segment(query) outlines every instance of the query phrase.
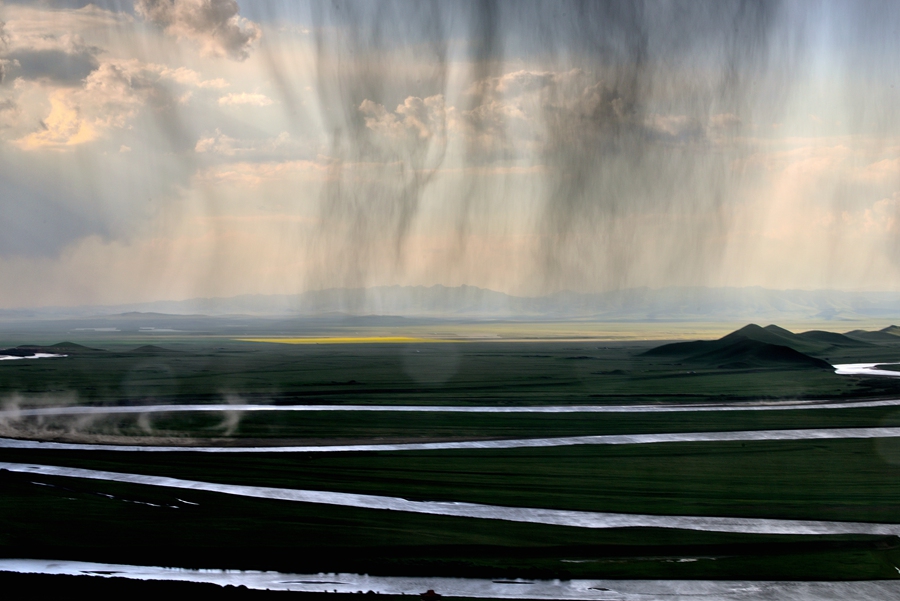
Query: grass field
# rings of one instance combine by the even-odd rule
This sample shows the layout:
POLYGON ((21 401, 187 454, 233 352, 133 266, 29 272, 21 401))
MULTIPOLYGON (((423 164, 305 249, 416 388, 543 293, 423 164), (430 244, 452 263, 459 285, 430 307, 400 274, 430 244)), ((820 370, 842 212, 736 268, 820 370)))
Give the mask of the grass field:
MULTIPOLYGON (((4 472, 0 474, 0 554, 9 557, 41 557, 196 567, 501 577, 864 579, 899 577, 900 547, 895 537, 730 534, 647 528, 597 530, 231 497, 214 493, 4 472)), ((331 344, 284 344, 259 341, 271 335, 228 337, 218 332, 150 337, 92 332, 74 341, 95 350, 73 348, 66 358, 12 361, 0 365, 0 393, 6 410, 67 404, 132 405, 199 403, 484 405, 627 404, 897 398, 898 380, 838 376, 829 370, 789 367, 729 369, 672 357, 644 356, 657 342, 582 340, 472 340, 448 343, 414 340, 369 343, 345 339, 331 344)), ((900 439, 583 445, 535 449, 267 454, 134 453, 0 449, 0 461, 76 467, 204 481, 541 508, 652 514, 900 523, 900 439)), ((8 412, 0 420, 3 434, 44 439, 157 441, 200 440, 280 443, 547 437, 606 434, 891 426, 900 424, 900 407, 664 413, 535 414, 339 412, 180 413, 20 418, 8 412)), ((900 361, 900 344, 862 345, 827 349, 829 362, 900 361)))
MULTIPOLYGON (((63 359, 6 361, 0 374, 0 397, 26 404, 75 402, 86 403, 134 403, 167 401, 217 402, 239 398, 269 402, 390 403, 420 404, 501 402, 519 404, 733 400, 858 397, 896 394, 900 388, 893 380, 846 378, 825 370, 795 369, 724 369, 714 365, 690 364, 673 357, 641 357, 654 343, 542 342, 496 342, 294 345, 205 338, 157 340, 152 351, 134 352, 141 341, 91 341, 104 352, 73 351, 63 359)), ((836 350, 827 357, 831 362, 900 361, 900 347, 880 346, 836 350)))

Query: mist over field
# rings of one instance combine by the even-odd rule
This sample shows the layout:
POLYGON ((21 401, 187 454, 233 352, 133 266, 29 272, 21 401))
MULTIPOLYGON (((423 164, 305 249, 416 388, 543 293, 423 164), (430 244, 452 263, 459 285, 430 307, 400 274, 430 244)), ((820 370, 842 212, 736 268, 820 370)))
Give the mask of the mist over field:
MULTIPOLYGON (((640 294, 640 289, 692 289, 699 305, 718 303, 723 289, 753 287, 778 290, 899 291, 900 86, 893 60, 900 49, 900 8, 890 2, 250 2, 213 0, 57 1, 0 3, 0 281, 0 308, 130 304, 243 295, 293 295, 334 288, 355 290, 387 286, 474 286, 517 297, 640 294)), ((368 313, 378 298, 349 292, 336 301, 337 310, 368 313)))

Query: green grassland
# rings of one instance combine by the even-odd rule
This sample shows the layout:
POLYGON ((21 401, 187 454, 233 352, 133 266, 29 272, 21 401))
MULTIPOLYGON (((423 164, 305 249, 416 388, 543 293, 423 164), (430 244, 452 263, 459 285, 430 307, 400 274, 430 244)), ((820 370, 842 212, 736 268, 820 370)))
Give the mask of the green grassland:
POLYGON ((171 566, 277 570, 298 573, 343 571, 391 575, 448 575, 478 577, 756 578, 874 579, 894 577, 900 554, 895 538, 864 536, 769 536, 726 534, 657 529, 594 530, 370 510, 240 498, 209 493, 1 473, 0 511, 16 518, 7 520, 0 536, 0 548, 6 556, 73 559, 171 566))
POLYGON ((213 482, 385 495, 420 500, 446 500, 529 507, 669 515, 696 515, 882 522, 900 522, 900 440, 768 441, 715 443, 671 443, 614 446, 592 445, 546 448, 340 453, 242 454, 134 454, 29 450, 3 450, 4 460, 147 474, 213 482))
MULTIPOLYGON (((455 404, 495 402, 517 404, 593 403, 830 398, 853 398, 896 394, 900 389, 893 380, 836 376, 829 369, 770 365, 753 368, 722 368, 713 361, 701 363, 677 357, 644 356, 652 343, 542 342, 469 342, 434 344, 285 345, 234 341, 192 340, 170 342, 156 352, 137 352, 108 345, 109 351, 75 351, 61 359, 6 361, 0 370, 0 394, 33 404, 68 402, 93 403, 216 402, 241 399, 248 402, 455 404)), ((831 362, 900 361, 900 345, 873 346, 834 350, 827 355, 831 362)))
POLYGON ((164 439, 168 444, 265 445, 295 445, 335 443, 421 442, 448 440, 526 438, 683 432, 833 428, 900 427, 900 407, 883 407, 773 411, 687 412, 671 413, 569 413, 525 414, 347 411, 264 412, 189 412, 80 417, 66 416, 10 419, 0 430, 3 435, 56 441, 155 444, 164 439))
MULTIPOLYGON (((0 362, 0 398, 7 409, 61 404, 126 405, 205 403, 481 405, 624 404, 898 398, 900 380, 838 376, 818 362, 900 362, 900 347, 888 331, 844 339, 816 333, 796 339, 778 330, 762 328, 704 345, 647 353, 660 342, 575 338, 572 329, 559 328, 567 336, 395 344, 285 344, 243 341, 219 331, 149 336, 134 332, 90 332, 64 348, 67 358, 0 362)), ((900 545, 896 537, 742 535, 659 529, 592 530, 233 497, 221 494, 2 472, 0 478, 0 554, 7 557, 41 557, 200 567, 501 577, 860 579, 899 577, 900 545)), ((0 461, 68 466, 226 483, 376 494, 422 500, 466 501, 499 505, 650 514, 900 522, 900 440, 878 439, 588 446, 531 449, 269 454, 134 453, 0 449, 0 461)), ((359 412, 177 413, 95 417, 5 418, 4 434, 53 439, 114 435, 133 442, 209 439, 225 444, 288 443, 538 437, 662 432, 887 426, 900 425, 900 407, 873 407, 824 410, 566 414, 476 414, 359 412)), ((7 343, 46 345, 72 339, 71 332, 42 330, 7 343)))

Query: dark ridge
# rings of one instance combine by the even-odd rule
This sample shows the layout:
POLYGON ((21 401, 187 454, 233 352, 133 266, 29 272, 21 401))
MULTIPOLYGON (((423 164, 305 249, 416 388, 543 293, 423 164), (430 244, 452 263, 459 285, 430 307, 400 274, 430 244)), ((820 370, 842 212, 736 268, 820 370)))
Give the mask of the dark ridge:
POLYGON ((795 341, 797 335, 776 326, 778 333, 770 329, 761 327, 755 324, 749 324, 719 339, 720 342, 732 342, 745 338, 769 344, 780 345, 784 345, 795 341))
MULTIPOLYGON (((685 356, 711 352, 724 348, 736 342, 747 339, 774 345, 788 345, 789 341, 786 337, 755 324, 749 324, 717 340, 670 343, 650 350, 642 354, 649 356, 685 356)), ((782 330, 793 337, 794 335, 786 330, 782 330)), ((782 329, 775 326, 778 330, 782 329)))
POLYGON ((835 346, 849 346, 853 347, 866 346, 871 346, 870 343, 860 340, 856 340, 847 336, 847 335, 825 331, 813 330, 796 335, 804 340, 835 346))
POLYGON ((763 329, 777 335, 782 336, 789 338, 795 335, 788 330, 774 324, 767 325, 763 329))
POLYGON ((97 352, 103 352, 103 350, 89 347, 68 341, 64 341, 44 348, 50 349, 74 351, 97 352))
POLYGON ((15 347, 17 348, 0 349, 0 356, 22 357, 26 357, 33 356, 37 351, 33 350, 33 347, 15 347))
POLYGON ((639 355, 640 356, 684 356, 696 354, 712 350, 718 346, 718 340, 716 341, 696 341, 672 343, 653 348, 639 355))
POLYGON ((777 326, 771 325, 764 328, 754 324, 750 324, 717 340, 674 343, 660 346, 643 353, 644 356, 679 357, 684 361, 711 367, 721 367, 739 369, 759 367, 779 367, 832 369, 831 365, 823 360, 807 355, 804 351, 819 351, 833 347, 837 341, 849 346, 862 344, 839 334, 829 336, 827 332, 811 332, 809 336, 797 335, 777 326))
POLYGON ((60 354, 103 352, 101 349, 96 349, 69 342, 62 342, 50 346, 34 345, 21 345, 14 348, 0 349, 0 355, 24 357, 32 356, 37 353, 60 354))
POLYGON ((745 340, 750 340, 770 345, 788 347, 802 354, 816 354, 823 353, 835 347, 865 347, 884 338, 900 343, 900 335, 896 336, 884 333, 863 333, 867 336, 860 336, 855 333, 841 334, 815 330, 797 334, 773 324, 763 327, 753 324, 749 324, 717 340, 673 343, 654 348, 643 354, 649 356, 690 356, 722 350, 735 343, 745 340))
POLYGON ((846 333, 846 337, 862 342, 896 344, 900 343, 900 329, 896 326, 891 326, 877 331, 855 330, 846 333))
POLYGON ((781 367, 827 369, 832 370, 832 366, 826 361, 807 355, 787 346, 770 344, 745 338, 713 351, 690 357, 690 362, 703 363, 711 366, 726 368, 781 367))
POLYGON ((150 354, 161 354, 176 353, 181 351, 176 351, 153 345, 146 345, 139 347, 132 350, 131 353, 150 354))

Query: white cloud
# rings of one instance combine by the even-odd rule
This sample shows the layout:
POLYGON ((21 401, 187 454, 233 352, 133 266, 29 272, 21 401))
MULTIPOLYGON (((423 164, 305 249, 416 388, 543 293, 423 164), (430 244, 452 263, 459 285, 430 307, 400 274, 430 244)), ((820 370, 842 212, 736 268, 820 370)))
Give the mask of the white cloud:
POLYGON ((134 20, 126 13, 103 10, 92 4, 78 9, 48 9, 7 3, 3 8, 6 24, 7 37, 10 50, 61 50, 69 52, 77 52, 86 46, 83 37, 94 31, 99 31, 108 34, 119 26, 128 25, 134 20))
POLYGON ((200 45, 202 53, 208 56, 224 56, 237 60, 244 60, 249 56, 248 52, 253 43, 259 39, 261 32, 257 24, 239 16, 239 8, 236 0, 135 0, 135 10, 143 18, 164 28, 167 33, 176 37, 190 40, 200 45))
POLYGON ((199 73, 186 67, 180 67, 173 69, 166 67, 160 67, 160 75, 170 79, 180 84, 188 86, 194 86, 203 89, 209 88, 216 89, 221 89, 229 86, 230 84, 222 78, 204 80, 199 73))
POLYGON ((709 123, 710 127, 716 130, 734 130, 741 126, 742 120, 736 115, 732 113, 720 113, 710 116, 709 123))
POLYGON ((238 155, 245 157, 252 156, 268 158, 274 156, 283 156, 299 149, 297 142, 286 131, 273 138, 258 140, 239 140, 222 133, 218 128, 213 134, 199 139, 195 146, 195 152, 214 154, 231 157, 238 155))
POLYGON ((4 74, 11 78, 50 79, 64 82, 69 85, 76 84, 99 65, 98 57, 102 49, 85 41, 85 37, 102 32, 107 39, 115 29, 132 21, 129 15, 104 10, 91 5, 78 9, 49 9, 17 5, 5 5, 3 10, 6 21, 5 26, 0 22, 0 81, 4 74))
MULTIPOLYGON (((5 31, 5 22, 0 21, 0 56, 2 56, 6 51, 8 47, 8 36, 5 31)), ((0 82, 1 84, 5 76, 6 68, 9 62, 7 60, 0 58, 0 82)))
POLYGON ((220 154, 228 156, 232 156, 236 154, 235 143, 235 139, 224 134, 217 130, 214 135, 199 139, 195 146, 195 152, 200 153, 211 153, 220 154))
POLYGON ((219 98, 218 103, 222 106, 247 105, 261 107, 272 105, 273 101, 265 95, 257 93, 249 93, 244 92, 240 93, 230 93, 219 98))
POLYGON ((424 99, 412 96, 408 97, 391 113, 382 105, 367 99, 361 103, 359 110, 365 117, 366 126, 376 133, 395 138, 410 136, 422 140, 430 139, 435 136, 446 136, 446 109, 443 95, 435 95, 424 99))
POLYGON ((197 180, 211 184, 224 184, 231 185, 236 184, 252 187, 268 184, 277 184, 287 181, 293 181, 322 182, 327 178, 330 172, 327 161, 290 160, 275 162, 239 162, 216 166, 197 174, 197 180))
POLYGON ((705 129, 701 123, 696 118, 692 118, 686 115, 654 114, 646 116, 644 125, 655 134, 662 137, 674 140, 681 140, 691 138, 701 138, 705 137, 705 129))
POLYGON ((892 158, 877 161, 868 165, 862 169, 859 175, 861 179, 876 182, 884 182, 888 183, 897 181, 900 170, 900 158, 892 158))
POLYGON ((11 99, 2 99, 0 102, 0 129, 11 127, 13 125, 21 110, 16 102, 11 99))
POLYGON ((492 96, 499 95, 509 98, 519 97, 528 94, 539 93, 550 87, 569 84, 574 80, 583 76, 583 72, 579 70, 573 70, 562 72, 519 70, 494 77, 490 77, 476 82, 469 88, 469 94, 485 96, 492 96))
POLYGON ((891 198, 884 198, 874 203, 872 207, 864 211, 864 227, 866 231, 882 232, 886 235, 890 235, 893 241, 896 242, 898 233, 900 233, 900 192, 896 192, 891 198))
POLYGON ((21 148, 27 150, 73 146, 96 140, 109 129, 125 127, 143 106, 149 102, 164 103, 168 98, 168 92, 158 84, 159 75, 157 66, 143 64, 135 60, 111 61, 103 63, 84 80, 83 87, 74 89, 62 87, 55 89, 49 94, 50 112, 41 122, 41 128, 16 140, 16 144, 21 148))

